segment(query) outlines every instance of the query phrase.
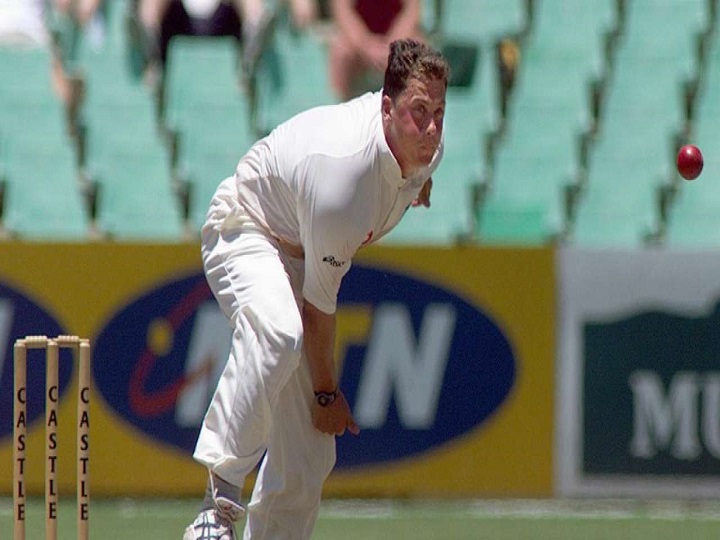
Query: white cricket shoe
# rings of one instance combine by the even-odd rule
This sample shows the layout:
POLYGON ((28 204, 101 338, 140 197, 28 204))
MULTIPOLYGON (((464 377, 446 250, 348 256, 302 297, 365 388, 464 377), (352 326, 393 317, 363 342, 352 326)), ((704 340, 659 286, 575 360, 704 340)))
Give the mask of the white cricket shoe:
POLYGON ((215 500, 215 507, 201 512, 196 518, 193 523, 186 528, 183 538, 183 540, 236 540, 237 536, 234 529, 234 523, 244 517, 245 513, 245 509, 238 504, 224 497, 217 497, 215 500))

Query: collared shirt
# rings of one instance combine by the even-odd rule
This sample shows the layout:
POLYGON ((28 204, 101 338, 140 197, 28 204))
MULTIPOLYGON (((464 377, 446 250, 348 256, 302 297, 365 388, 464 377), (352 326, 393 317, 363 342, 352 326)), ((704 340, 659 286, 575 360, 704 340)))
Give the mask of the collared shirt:
MULTIPOLYGON (((236 200, 256 223, 286 244, 301 247, 305 258, 304 298, 326 313, 334 313, 341 281, 351 266, 352 259, 359 248, 384 236, 397 224, 424 184, 439 164, 443 147, 441 143, 430 164, 405 178, 385 139, 381 115, 381 92, 366 94, 343 104, 315 108, 300 114, 282 124, 266 137, 256 143, 240 161, 234 178, 226 181, 233 183, 236 200)), ((223 228, 232 227, 232 215, 227 215, 223 228)))

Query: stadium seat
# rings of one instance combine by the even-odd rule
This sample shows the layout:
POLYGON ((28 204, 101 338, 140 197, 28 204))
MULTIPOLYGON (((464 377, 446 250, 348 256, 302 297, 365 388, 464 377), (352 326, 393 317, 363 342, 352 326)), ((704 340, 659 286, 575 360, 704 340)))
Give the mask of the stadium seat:
POLYGON ((163 147, 143 145, 140 141, 137 145, 118 145, 104 149, 103 157, 94 170, 94 179, 98 184, 97 218, 97 229, 115 239, 179 241, 184 237, 184 221, 179 202, 173 190, 172 178, 168 159, 163 147))
POLYGON ((547 106, 527 103, 513 109, 513 115, 501 145, 498 149, 489 190, 479 211, 476 236, 483 243, 543 244, 564 232, 564 186, 569 182, 576 170, 575 153, 575 137, 580 115, 571 108, 547 106))
POLYGON ((144 145, 153 146, 164 145, 157 123, 153 104, 144 96, 134 96, 129 94, 120 99, 94 100, 83 109, 83 122, 86 134, 85 139, 83 165, 90 171, 96 166, 97 162, 103 159, 102 155, 105 150, 120 145, 144 145))
POLYGON ((65 112, 63 106, 57 101, 29 101, 19 96, 13 96, 0 101, 0 128, 10 140, 14 141, 16 147, 23 145, 30 147, 68 145, 70 141, 65 120, 65 112))
POLYGON ((720 46, 716 41, 708 57, 707 68, 697 101, 693 135, 693 142, 702 149, 705 160, 704 168, 700 178, 692 182, 687 182, 676 177, 677 192, 670 208, 666 233, 666 244, 673 247, 708 248, 720 246, 720 223, 717 216, 717 209, 720 202, 720 164, 716 158, 720 153, 720 128, 717 121, 717 116, 720 111, 720 46))
POLYGON ((638 247, 642 245, 646 237, 657 230, 658 222, 657 189, 662 184, 664 176, 663 165, 655 155, 637 153, 630 147, 625 153, 613 154, 601 151, 593 156, 587 179, 587 186, 578 206, 572 238, 573 244, 589 247, 638 247))
MULTIPOLYGON (((246 106, 246 99, 240 88, 239 55, 239 45, 234 37, 216 37, 174 36, 169 44, 164 85, 164 103, 163 120, 168 129, 177 129, 183 111, 209 104, 236 103, 246 106)), ((251 121, 247 115, 246 122, 251 121)))
POLYGON ((720 189, 717 181, 720 176, 720 161, 713 159, 706 159, 702 177, 692 182, 683 181, 680 185, 670 212, 665 240, 666 245, 674 247, 706 249, 720 247, 720 218, 717 210, 720 206, 720 189))
POLYGON ((89 217, 80 187, 73 149, 67 144, 45 145, 37 141, 34 145, 19 144, 15 146, 11 140, 5 159, 4 175, 6 183, 4 194, 3 225, 8 232, 27 240, 81 240, 87 238, 89 222, 89 217))
POLYGON ((0 46, 0 73, 2 73, 2 82, 0 86, 0 104, 8 99, 21 99, 27 102, 39 102, 58 101, 53 91, 51 76, 51 65, 52 57, 50 51, 42 48, 21 48, 0 46))
POLYGON ((571 52, 593 49, 600 45, 603 34, 617 27, 619 20, 619 16, 616 5, 616 0, 579 1, 575 0, 544 0, 536 2, 533 24, 529 41, 533 44, 543 49, 548 50, 571 52))
POLYGON ((254 142, 254 136, 245 120, 244 112, 216 105, 215 109, 208 106, 202 116, 186 118, 186 129, 182 131, 178 140, 178 170, 188 189, 190 225, 197 231, 203 223, 211 196, 220 182, 228 176, 232 175, 238 162, 254 142))
POLYGON ((311 107, 331 104, 337 101, 332 92, 329 79, 327 63, 327 48, 321 37, 310 31, 298 33, 293 31, 286 21, 280 20, 276 25, 271 40, 258 61, 255 76, 255 130, 260 134, 266 134, 279 124, 296 114, 311 107))
POLYGON ((183 174, 188 184, 189 192, 189 225, 195 233, 199 232, 205 220, 212 196, 222 180, 233 175, 241 154, 238 149, 225 145, 215 145, 217 146, 194 147, 185 155, 186 159, 183 165, 183 174))
POLYGON ((524 28, 527 20, 524 0, 484 0, 471 7, 462 0, 443 0, 442 9, 442 35, 444 40, 458 39, 473 42, 482 42, 486 44, 492 44, 500 37, 507 34, 519 34, 524 28))

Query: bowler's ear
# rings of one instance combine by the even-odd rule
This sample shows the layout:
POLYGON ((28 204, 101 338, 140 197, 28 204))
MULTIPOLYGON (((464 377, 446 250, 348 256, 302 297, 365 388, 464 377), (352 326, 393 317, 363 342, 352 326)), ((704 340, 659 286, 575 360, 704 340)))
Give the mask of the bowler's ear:
POLYGON ((383 120, 389 120, 390 118, 393 106, 392 99, 387 95, 383 95, 382 100, 382 114, 383 120))

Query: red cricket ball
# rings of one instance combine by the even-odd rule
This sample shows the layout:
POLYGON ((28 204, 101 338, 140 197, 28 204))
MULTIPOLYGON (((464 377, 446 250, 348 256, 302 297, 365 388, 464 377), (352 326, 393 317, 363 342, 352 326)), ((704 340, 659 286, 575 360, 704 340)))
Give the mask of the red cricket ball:
POLYGON ((686 180, 692 180, 698 177, 702 171, 704 163, 703 155, 698 147, 692 144, 688 144, 681 147, 678 153, 676 163, 679 174, 686 180))

